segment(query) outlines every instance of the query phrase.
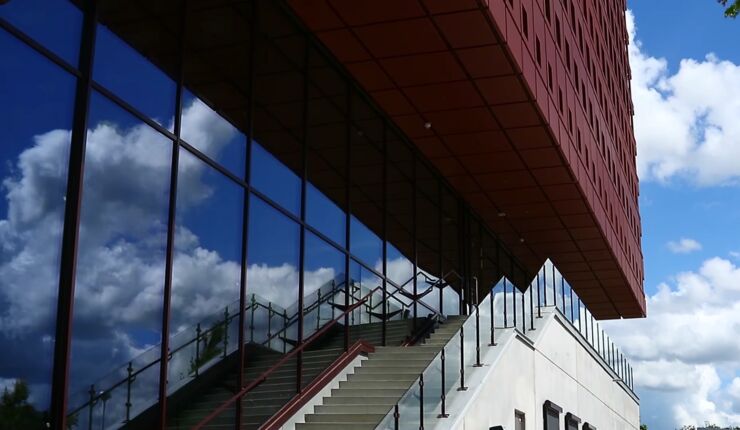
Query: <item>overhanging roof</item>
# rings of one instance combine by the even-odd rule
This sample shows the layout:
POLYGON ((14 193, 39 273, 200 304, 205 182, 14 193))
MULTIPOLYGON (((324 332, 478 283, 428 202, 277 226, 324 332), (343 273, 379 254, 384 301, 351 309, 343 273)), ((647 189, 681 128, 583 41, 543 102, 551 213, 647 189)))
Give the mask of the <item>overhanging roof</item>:
POLYGON ((492 9, 484 1, 398 0, 289 0, 290 5, 305 23, 447 179, 509 247, 517 258, 533 273, 550 257, 597 318, 641 317, 645 315, 645 302, 641 279, 632 270, 594 190, 586 180, 588 174, 575 160, 573 141, 558 138, 562 124, 555 115, 551 100, 536 97, 537 93, 512 54, 511 43, 517 43, 516 35, 502 36, 492 9))

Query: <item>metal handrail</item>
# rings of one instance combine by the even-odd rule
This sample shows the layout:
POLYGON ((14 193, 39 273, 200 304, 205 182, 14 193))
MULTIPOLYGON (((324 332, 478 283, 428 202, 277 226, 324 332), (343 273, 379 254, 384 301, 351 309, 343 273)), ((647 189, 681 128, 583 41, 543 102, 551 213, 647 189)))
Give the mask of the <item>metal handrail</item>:
POLYGON ((362 305, 376 292, 383 289, 380 287, 376 287, 361 299, 357 302, 350 306, 338 316, 326 324, 319 330, 315 332, 305 341, 285 355, 274 365, 261 374, 261 375, 230 398, 218 407, 210 414, 203 419, 194 426, 192 430, 199 430, 227 409, 231 405, 267 380, 269 376, 295 355, 303 350, 326 333, 332 327, 347 315, 362 305))

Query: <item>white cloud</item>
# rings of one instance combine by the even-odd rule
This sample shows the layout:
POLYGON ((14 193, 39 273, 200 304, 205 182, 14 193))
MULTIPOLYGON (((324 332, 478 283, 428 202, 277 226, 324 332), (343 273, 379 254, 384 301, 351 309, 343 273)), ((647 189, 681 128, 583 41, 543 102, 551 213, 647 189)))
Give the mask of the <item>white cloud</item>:
POLYGON ((687 238, 682 238, 677 241, 671 241, 667 243, 667 246, 670 251, 677 254, 685 254, 701 250, 703 246, 699 242, 693 239, 687 238))
POLYGON ((676 72, 671 72, 665 59, 653 57, 644 51, 637 35, 634 15, 628 10, 627 19, 630 40, 629 55, 632 72, 632 92, 635 109, 634 125, 638 146, 638 169, 641 179, 663 181, 681 178, 700 186, 723 184, 736 184, 740 176, 740 141, 740 97, 740 66, 722 60, 710 53, 703 60, 682 59, 676 72))
POLYGON ((703 424, 708 421, 723 425, 740 425, 740 379, 734 377, 740 373, 740 344, 737 340, 737 334, 740 330, 740 267, 728 260, 720 258, 712 258, 705 261, 697 270, 679 273, 671 284, 662 283, 655 294, 647 298, 648 319, 605 322, 605 327, 618 345, 622 347, 634 365, 634 381, 644 403, 664 405, 666 409, 661 412, 654 410, 648 411, 674 421, 665 425, 666 429, 688 424, 703 424))

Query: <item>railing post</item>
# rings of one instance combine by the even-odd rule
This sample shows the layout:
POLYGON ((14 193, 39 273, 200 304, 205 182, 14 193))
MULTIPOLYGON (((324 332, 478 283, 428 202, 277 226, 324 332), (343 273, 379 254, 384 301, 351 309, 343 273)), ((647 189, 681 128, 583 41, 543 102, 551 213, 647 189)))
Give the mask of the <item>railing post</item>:
POLYGON ((521 312, 522 328, 522 333, 526 333, 526 314, 525 301, 526 303, 525 297, 525 293, 522 292, 521 294, 522 314, 521 312))
POLYGON ((464 329, 462 326, 460 329, 460 374, 461 378, 460 383, 460 387, 456 390, 460 391, 464 391, 468 389, 465 385, 465 381, 464 358, 464 329))
POLYGON ((496 346, 495 339, 495 312, 494 314, 495 305, 494 307, 495 293, 494 295, 495 286, 489 291, 490 297, 489 303, 490 305, 491 322, 490 325, 490 342, 489 346, 496 346))
POLYGON ((256 307, 255 304, 255 295, 253 292, 251 300, 251 305, 250 326, 250 341, 254 343, 254 316, 256 307))
POLYGON ((446 413, 446 367, 445 348, 443 347, 441 354, 441 397, 440 395, 441 403, 441 411, 437 418, 446 418, 450 415, 446 413))
POLYGON ((131 393, 132 383, 134 382, 132 361, 129 361, 127 368, 127 393, 125 406, 126 408, 126 414, 125 423, 128 423, 130 420, 130 412, 132 404, 131 401, 131 393))
POLYGON ((540 275, 538 271, 536 279, 537 285, 537 291, 538 311, 538 318, 542 318, 541 312, 541 308, 542 304, 541 301, 540 280, 540 275))
POLYGON ((200 376, 199 375, 199 364, 198 366, 200 355, 200 343, 201 335, 202 331, 200 323, 197 323, 196 328, 196 340, 195 363, 195 368, 194 372, 196 377, 200 376))
POLYGON ((288 321, 287 310, 284 309, 283 312, 283 353, 287 353, 287 335, 288 321))
POLYGON ((95 394, 96 396, 95 388, 94 384, 92 385, 91 385, 88 393, 89 395, 89 400, 88 405, 89 403, 88 414, 88 430, 92 430, 93 422, 93 410, 95 403, 96 405, 95 394))
POLYGON ((420 422, 419 426, 419 430, 424 430, 424 382, 423 371, 419 377, 419 386, 420 390, 419 403, 420 422))
POLYGON ((534 313, 533 292, 533 287, 531 283, 529 288, 530 302, 530 330, 534 330, 534 313))
POLYGON ((503 297, 503 303, 504 307, 503 312, 503 323, 504 321, 503 327, 506 328, 508 327, 508 320, 507 299, 507 285, 506 280, 504 277, 503 284, 503 290, 504 288, 503 297))
POLYGON ((564 278, 561 274, 561 285, 562 305, 562 312, 564 316, 567 316, 566 312, 565 289, 565 285, 564 278))
POLYGON ((552 271, 552 275, 553 295, 553 306, 557 307, 556 283, 556 272, 555 265, 551 263, 552 271))
POLYGON ((546 266, 543 266, 543 271, 542 269, 543 275, 543 289, 542 287, 544 298, 544 306, 546 307, 548 306, 547 293, 547 271, 546 266))
POLYGON ((394 419, 394 430, 399 430, 399 421, 400 417, 399 408, 398 404, 396 403, 394 407, 394 411, 393 415, 394 419))
POLYGON ((475 313, 476 335, 476 362, 475 367, 482 367, 480 356, 480 329, 479 306, 479 299, 478 278, 474 276, 475 296, 475 313))
POLYGON ((316 319, 317 319, 316 327, 317 331, 320 327, 320 319, 321 299, 321 292, 320 287, 318 291, 317 289, 317 315, 316 319))
POLYGON ((226 306, 224 312, 224 319, 223 352, 223 358, 226 358, 227 354, 228 344, 228 329, 229 317, 228 306, 226 306))
POLYGON ((574 310, 573 291, 572 287, 569 286, 570 304, 570 313, 571 317, 570 321, 573 322, 574 320, 574 310))

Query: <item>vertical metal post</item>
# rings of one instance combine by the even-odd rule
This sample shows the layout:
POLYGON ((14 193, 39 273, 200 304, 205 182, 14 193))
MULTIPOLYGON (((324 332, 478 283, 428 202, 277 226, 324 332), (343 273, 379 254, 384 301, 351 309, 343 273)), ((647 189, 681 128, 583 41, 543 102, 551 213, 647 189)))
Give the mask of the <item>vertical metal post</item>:
POLYGON ((536 279, 537 284, 537 302, 538 318, 542 318, 541 311, 541 305, 542 307, 541 300, 541 293, 540 278, 540 274, 538 271, 536 279))
MULTIPOLYGON (((301 125, 302 129, 301 154, 301 176, 300 215, 301 223, 299 241, 299 275, 297 317, 298 321, 296 346, 303 344, 304 328, 304 300, 306 245, 306 230, 305 226, 306 216, 306 201, 308 166, 307 158, 308 152, 308 143, 307 139, 308 133, 308 99, 309 89, 308 78, 309 48, 305 35, 304 38, 304 55, 302 69, 302 112, 301 125)), ((301 350, 296 355, 296 392, 300 394, 302 390, 303 370, 303 351, 301 350)))
POLYGON ((420 413, 419 417, 420 419, 419 430, 424 430, 424 376, 422 371, 419 377, 419 387, 420 391, 419 400, 419 413, 420 413))
POLYGON ((460 387, 456 390, 463 391, 467 390, 467 387, 465 385, 465 380, 464 357, 464 330, 462 326, 459 330, 460 330, 460 377, 461 375, 460 387))
POLYGON ((495 339, 495 307, 494 305, 495 295, 494 293, 495 287, 489 291, 490 297, 489 301, 491 318, 490 327, 490 342, 489 346, 496 346, 495 339))
POLYGON ((506 328, 508 327, 508 322, 507 301, 507 285, 506 278, 504 278, 503 281, 503 290, 504 288, 503 297, 503 303, 504 307, 503 312, 503 320, 504 322, 503 327, 506 328))
POLYGON ((195 363, 195 370, 194 368, 195 377, 199 377, 199 368, 200 366, 198 365, 200 356, 200 350, 201 328, 201 324, 197 322, 196 329, 196 340, 195 363))
POLYGON ((573 322, 574 320, 574 311, 573 304, 574 306, 573 295, 574 293, 572 288, 569 289, 570 301, 570 317, 571 315, 570 321, 573 322))
POLYGON ((480 353, 480 329, 479 306, 479 300, 478 293, 479 295, 478 282, 478 278, 473 276, 475 291, 475 313, 476 335, 476 362, 475 367, 482 367, 480 353))
POLYGON ((443 346, 441 353, 441 406, 441 411, 437 418, 446 418, 449 416, 446 412, 446 366, 445 349, 443 346))
POLYGON ((534 312, 533 291, 533 286, 530 282, 529 290, 530 308, 530 330, 534 330, 534 312))
POLYGON ((250 341, 254 342, 254 317, 256 309, 257 308, 256 303, 255 295, 253 292, 251 300, 250 315, 250 341))
POLYGON ((226 307, 224 311, 224 323, 223 346, 223 355, 222 353, 223 358, 226 358, 227 354, 228 346, 228 334, 229 318, 229 314, 228 307, 226 307))
POLYGON ((387 287, 387 258, 388 234, 387 232, 388 216, 388 144, 387 130, 388 124, 384 119, 383 124, 383 132, 382 155, 383 160, 382 177, 383 184, 382 185, 382 231, 383 237, 382 260, 382 272, 383 276, 382 283, 382 310, 383 314, 382 323, 382 345, 386 347, 387 339, 387 321, 388 310, 387 306, 388 302, 387 287))
MULTIPOLYGON (((581 307, 581 300, 582 299, 578 298, 578 314, 579 312, 578 326, 579 332, 583 333, 582 332, 582 326, 581 307)), ((585 313, 584 314, 585 316, 585 313)))
POLYGON ((521 302, 522 310, 521 314, 522 328, 522 333, 526 333, 526 318, 525 297, 525 293, 521 293, 521 302))
POLYGON ((133 372, 133 368, 131 360, 127 367, 127 390, 125 407, 126 409, 126 414, 125 423, 128 423, 130 420, 130 413, 132 405, 131 398, 132 385, 134 381, 133 372))
MULTIPOLYGON (((249 260, 248 249, 250 210, 250 196, 248 188, 244 188, 243 202, 242 229, 240 285, 238 335, 239 348, 238 357, 237 385, 240 389, 245 386, 245 380, 244 369, 246 361, 246 336, 245 332, 246 316, 246 305, 248 288, 247 281, 247 269, 249 260)), ((247 103, 247 121, 245 133, 246 144, 244 174, 245 181, 251 184, 251 162, 253 131, 254 99, 253 95, 254 91, 255 61, 255 42, 257 27, 257 11, 256 2, 251 2, 252 17, 252 24, 249 31, 250 39, 247 53, 249 60, 249 69, 246 77, 249 97, 247 103)), ((235 424, 236 430, 242 427, 242 403, 241 399, 236 403, 235 412, 236 419, 235 424)), ((252 322, 250 329, 253 338, 254 295, 252 295, 253 302, 250 311, 252 322)), ((283 340, 283 350, 286 344, 283 340)), ((284 328, 286 326, 284 317, 284 328)), ((287 335, 283 331, 283 336, 287 335)))
MULTIPOLYGON (((347 114, 345 152, 345 199, 345 245, 346 249, 351 249, 351 227, 351 213, 352 209, 351 200, 351 176, 352 172, 351 165, 352 159, 351 150, 352 146, 351 142, 352 138, 352 87, 348 81, 345 82, 346 88, 346 98, 347 114)), ((349 252, 346 252, 344 256, 345 301, 344 306, 344 310, 349 309, 350 305, 350 294, 355 295, 351 285, 350 272, 350 259, 349 252)), ((343 341, 344 351, 348 351, 350 344, 350 315, 345 313, 344 322, 344 337, 343 341)), ((355 312, 351 312, 353 320, 355 312)))
POLYGON ((394 419, 394 430, 399 430, 399 422, 400 416, 398 403, 396 403, 394 407, 394 411, 393 415, 394 419))
POLYGON ((556 283, 556 270, 554 264, 551 263, 552 271, 552 276, 553 296, 553 305, 556 309, 557 308, 557 304, 556 283))
POLYGON ((90 388, 88 392, 89 396, 88 407, 88 430, 92 430, 93 424, 93 411, 96 401, 95 397, 96 393, 94 383, 90 388))
POLYGON ((317 312, 316 319, 317 321, 316 326, 316 330, 318 331, 320 327, 320 319, 321 299, 321 293, 320 289, 318 290, 317 291, 317 301, 316 314, 317 312))
POLYGON ((543 288, 544 302, 544 306, 546 307, 548 306, 547 293, 547 269, 546 271, 547 265, 543 266, 543 288))
POLYGON ((66 429, 67 398, 66 394, 69 382, 69 372, 74 296, 76 278, 77 250, 79 243, 79 230, 83 189, 87 127, 87 119, 91 90, 96 24, 95 20, 96 10, 96 2, 92 0, 82 1, 84 14, 78 66, 80 75, 76 83, 74 111, 68 164, 67 185, 65 200, 64 225, 62 235, 55 333, 50 412, 50 427, 57 429, 66 429))
POLYGON ((565 291, 565 285, 564 278, 561 274, 561 285, 562 305, 562 312, 564 316, 567 316, 566 311, 565 291))

